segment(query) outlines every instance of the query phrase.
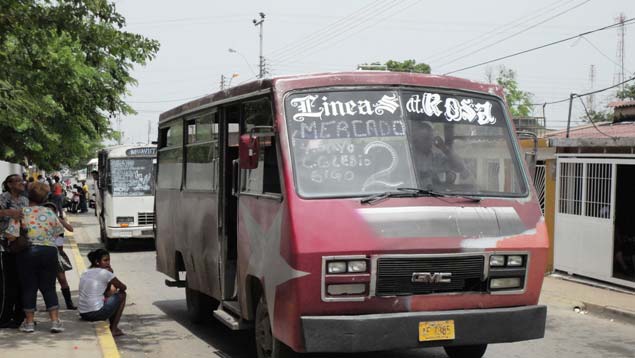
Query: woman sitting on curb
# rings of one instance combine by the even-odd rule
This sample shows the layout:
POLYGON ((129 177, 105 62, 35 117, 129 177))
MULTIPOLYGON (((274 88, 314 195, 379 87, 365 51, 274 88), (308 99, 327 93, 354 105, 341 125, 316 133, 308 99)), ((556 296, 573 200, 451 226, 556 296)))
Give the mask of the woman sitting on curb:
POLYGON ((98 249, 88 253, 88 258, 91 264, 90 268, 83 273, 80 278, 79 289, 79 301, 78 306, 80 315, 83 320, 90 321, 100 321, 109 319, 110 323, 110 329, 113 336, 120 336, 124 334, 118 327, 119 322, 125 306, 126 296, 126 285, 116 278, 110 265, 110 259, 109 252, 103 249, 98 249))

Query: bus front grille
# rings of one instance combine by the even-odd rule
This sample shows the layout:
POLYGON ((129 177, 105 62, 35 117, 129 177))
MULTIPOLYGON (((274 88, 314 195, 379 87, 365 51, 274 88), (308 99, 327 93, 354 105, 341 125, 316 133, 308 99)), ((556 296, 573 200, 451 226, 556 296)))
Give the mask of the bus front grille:
POLYGON ((151 213, 138 213, 138 225, 150 225, 154 224, 154 213, 150 212, 151 213))
POLYGON ((377 263, 377 274, 375 292, 375 296, 396 296, 437 293, 472 292, 486 292, 487 286, 484 277, 484 256, 431 256, 429 257, 400 257, 378 258, 377 263), (439 282, 442 278, 447 282, 439 282))

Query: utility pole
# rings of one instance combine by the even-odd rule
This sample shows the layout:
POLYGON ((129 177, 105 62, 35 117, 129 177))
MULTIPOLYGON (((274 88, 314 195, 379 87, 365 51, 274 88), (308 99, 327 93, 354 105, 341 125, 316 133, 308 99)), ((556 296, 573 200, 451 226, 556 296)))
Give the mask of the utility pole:
MULTIPOLYGON (((618 83, 624 82, 625 78, 624 71, 625 43, 625 20, 626 18, 624 13, 621 13, 619 17, 615 21, 621 25, 618 28, 618 33, 617 56, 617 60, 619 67, 616 72, 616 77, 613 82, 618 83)), ((620 89, 624 91, 624 84, 622 84, 620 89)))
POLYGON ((151 121, 149 120, 147 121, 148 125, 148 138, 147 143, 148 145, 151 144, 151 121))
POLYGON ((260 43, 259 56, 259 75, 258 77, 262 79, 264 77, 265 71, 265 67, 263 53, 263 25, 265 18, 265 14, 261 12, 259 13, 260 19, 260 20, 253 19, 252 21, 254 25, 259 27, 259 39, 260 43))
POLYGON ((221 75, 220 86, 220 90, 224 90, 225 88, 225 77, 222 73, 221 75))
MULTIPOLYGON (((590 67, 589 77, 590 83, 590 91, 592 92, 594 89, 596 73, 596 70, 595 65, 591 64, 590 67)), ((594 103, 594 94, 590 94, 587 99, 587 105, 591 113, 595 112, 594 103)))

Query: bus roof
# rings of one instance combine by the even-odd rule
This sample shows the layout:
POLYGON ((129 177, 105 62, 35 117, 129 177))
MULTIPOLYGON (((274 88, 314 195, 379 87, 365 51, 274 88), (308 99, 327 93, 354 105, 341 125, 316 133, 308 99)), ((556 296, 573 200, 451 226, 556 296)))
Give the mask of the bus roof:
POLYGON ((195 110, 201 107, 209 107, 236 100, 241 97, 262 93, 267 93, 273 90, 282 93, 292 89, 299 89, 317 87, 352 86, 357 85, 372 85, 395 86, 399 85, 456 89, 492 94, 504 99, 503 88, 497 85, 481 83, 465 79, 455 77, 403 72, 369 71, 357 71, 353 72, 343 72, 308 74, 285 76, 256 80, 202 97, 185 103, 165 112, 160 115, 160 123, 175 117, 195 110))
MULTIPOLYGON (((131 156, 127 151, 131 149, 152 148, 156 148, 156 144, 148 144, 146 145, 119 145, 105 148, 100 151, 107 151, 109 158, 126 158, 131 156)), ((138 157, 154 157, 155 154, 151 155, 132 155, 138 157)))

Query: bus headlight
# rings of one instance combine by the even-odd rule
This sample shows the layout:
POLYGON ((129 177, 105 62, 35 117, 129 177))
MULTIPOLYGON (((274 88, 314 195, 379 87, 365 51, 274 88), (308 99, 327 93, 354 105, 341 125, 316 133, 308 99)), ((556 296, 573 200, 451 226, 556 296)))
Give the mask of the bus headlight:
POLYGON ((367 264, 365 260, 357 260, 353 261, 348 261, 348 263, 347 268, 349 273, 359 273, 366 272, 367 270, 367 264))
POLYGON ((134 221, 134 217, 116 217, 116 223, 121 227, 128 227, 130 223, 133 223, 134 221))
POLYGON ((505 256, 503 255, 494 255, 490 256, 490 266, 495 267, 501 267, 505 266, 505 256))
POLYGON ((511 256, 507 256, 507 266, 510 267, 519 267, 523 266, 523 256, 517 255, 509 255, 511 256))
POLYGON ((330 274, 346 273, 347 269, 347 262, 343 261, 336 261, 334 262, 329 262, 327 268, 327 272, 330 274))

